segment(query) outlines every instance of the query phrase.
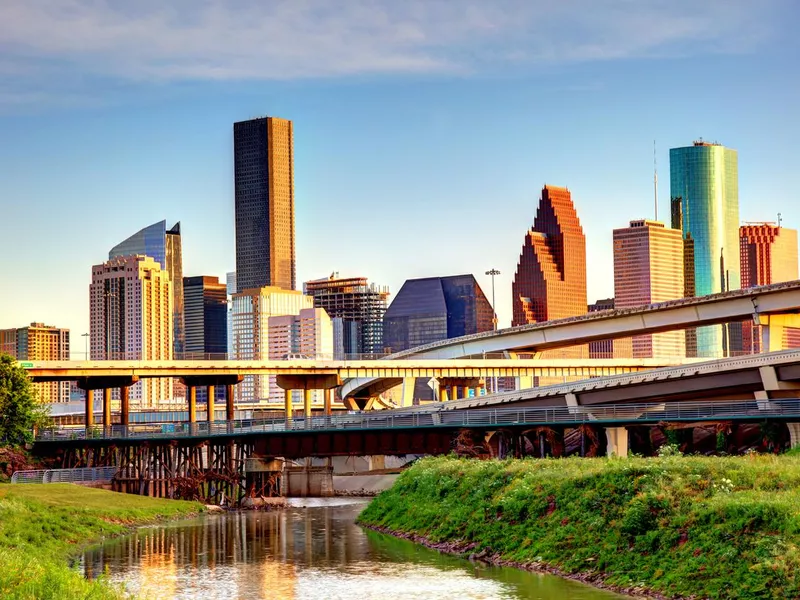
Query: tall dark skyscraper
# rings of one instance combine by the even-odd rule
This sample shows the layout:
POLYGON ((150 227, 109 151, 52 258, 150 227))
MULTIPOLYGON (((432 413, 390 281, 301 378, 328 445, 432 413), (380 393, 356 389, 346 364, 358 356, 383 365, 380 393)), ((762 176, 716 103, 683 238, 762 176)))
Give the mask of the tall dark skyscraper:
POLYGON ((217 277, 198 276, 183 278, 185 309, 184 313, 185 323, 185 334, 186 338, 185 351, 192 354, 224 354, 227 350, 227 295, 226 284, 220 283, 217 277))
POLYGON ((237 291, 273 285, 285 289, 295 289, 295 248, 293 158, 293 126, 291 121, 272 117, 263 117, 234 123, 234 163, 236 258, 237 291))

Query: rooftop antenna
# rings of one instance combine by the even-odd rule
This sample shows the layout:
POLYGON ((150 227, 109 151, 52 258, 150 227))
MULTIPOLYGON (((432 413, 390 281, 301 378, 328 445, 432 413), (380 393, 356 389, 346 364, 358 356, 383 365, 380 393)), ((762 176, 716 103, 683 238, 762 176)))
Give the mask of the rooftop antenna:
POLYGON ((654 197, 655 221, 658 221, 658 188, 657 169, 656 146, 656 142, 654 139, 654 197))
POLYGON ((778 220, 778 227, 781 227, 782 221, 782 216, 780 212, 777 214, 778 220))

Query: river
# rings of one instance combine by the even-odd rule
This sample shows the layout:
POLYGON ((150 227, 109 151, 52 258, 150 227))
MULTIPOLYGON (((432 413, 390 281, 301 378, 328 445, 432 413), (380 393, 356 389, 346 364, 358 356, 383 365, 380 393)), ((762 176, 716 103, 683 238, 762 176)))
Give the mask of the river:
POLYGON ((105 574, 109 580, 142 598, 163 599, 290 599, 359 600, 393 598, 423 599, 440 598, 477 599, 550 599, 608 600, 619 596, 554 576, 488 566, 437 553, 409 542, 360 528, 353 522, 364 505, 363 500, 308 500, 308 504, 271 512, 246 512, 206 515, 193 519, 145 528, 87 551, 80 562, 87 578, 105 574))

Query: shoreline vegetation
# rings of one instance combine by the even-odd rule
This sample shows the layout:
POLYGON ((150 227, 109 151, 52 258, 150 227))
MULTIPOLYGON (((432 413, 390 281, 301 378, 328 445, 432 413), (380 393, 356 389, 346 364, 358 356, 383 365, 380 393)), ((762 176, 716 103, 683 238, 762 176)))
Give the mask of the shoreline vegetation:
POLYGON ((193 516, 205 510, 201 503, 153 498, 118 493, 69 484, 25 485, 0 484, 0 598, 7 600, 51 599, 56 600, 89 599, 105 600, 124 597, 123 590, 114 588, 102 579, 89 581, 78 571, 69 566, 68 561, 90 545, 129 532, 132 528, 171 519, 193 516))
POLYGON ((423 458, 402 474, 394 486, 374 499, 359 517, 359 524, 440 550, 489 563, 553 573, 637 597, 666 598, 722 598, 727 599, 800 598, 800 456, 753 455, 734 457, 666 456, 660 458, 596 459, 579 458, 553 459, 480 460, 449 457, 423 458))

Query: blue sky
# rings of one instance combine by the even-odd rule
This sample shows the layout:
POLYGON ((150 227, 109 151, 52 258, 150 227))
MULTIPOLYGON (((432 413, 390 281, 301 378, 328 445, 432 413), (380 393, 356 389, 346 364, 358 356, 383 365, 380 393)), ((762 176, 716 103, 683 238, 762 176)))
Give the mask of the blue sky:
POLYGON ((703 136, 739 150, 740 212, 742 221, 775 220, 781 211, 785 226, 800 227, 798 125, 800 45, 792 29, 800 17, 800 7, 792 0, 635 1, 631 0, 470 0, 230 1, 124 2, 92 0, 0 0, 0 241, 0 329, 40 320, 73 330, 73 349, 82 352, 80 334, 88 329, 88 288, 92 265, 103 261, 112 246, 142 227, 162 219, 182 222, 185 275, 223 275, 234 267, 232 122, 269 113, 295 122, 297 282, 330 274, 362 275, 397 292, 405 278, 474 272, 488 296, 492 291, 485 270, 498 267, 497 306, 501 327, 511 321, 511 282, 526 230, 532 223, 540 189, 544 183, 569 186, 587 237, 589 301, 613 295, 611 231, 633 219, 653 216, 653 139, 657 142, 661 218, 668 216, 668 150, 703 136))

